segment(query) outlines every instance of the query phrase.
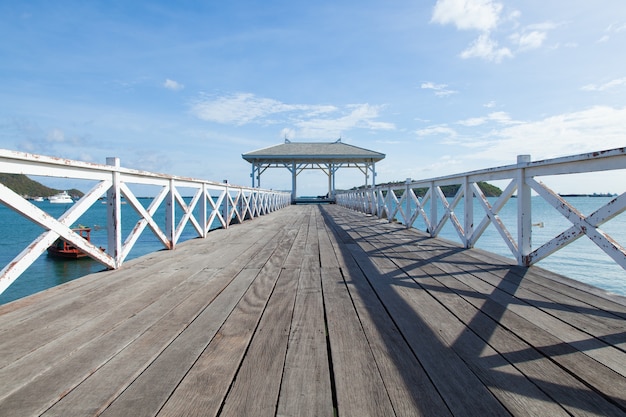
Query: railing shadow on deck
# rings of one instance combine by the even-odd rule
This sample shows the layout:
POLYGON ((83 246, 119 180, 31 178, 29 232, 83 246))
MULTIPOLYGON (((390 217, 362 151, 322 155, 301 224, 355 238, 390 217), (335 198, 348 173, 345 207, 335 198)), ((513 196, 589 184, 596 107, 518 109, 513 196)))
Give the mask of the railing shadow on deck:
MULTIPOLYGON (((353 226, 339 223, 325 208, 321 208, 325 223, 339 244, 339 249, 350 269, 358 267, 365 280, 355 278, 353 271, 345 271, 344 280, 355 287, 360 294, 374 292, 405 341, 410 347, 417 361, 440 391, 441 397, 452 414, 467 415, 466 404, 480 404, 480 415, 501 415, 503 404, 513 404, 501 400, 511 394, 536 399, 538 403, 551 404, 558 403, 564 415, 568 408, 621 416, 626 410, 626 399, 617 395, 603 394, 605 401, 597 397, 599 405, 588 399, 595 396, 597 389, 567 369, 562 368, 579 384, 578 388, 563 385, 558 381, 544 380, 516 372, 518 365, 541 359, 550 361, 555 367, 554 356, 586 351, 598 348, 598 339, 591 336, 586 340, 542 346, 532 346, 500 354, 490 343, 509 307, 509 303, 525 303, 514 296, 529 269, 513 265, 497 267, 505 275, 489 294, 470 289, 461 290, 446 285, 445 280, 455 279, 454 274, 441 269, 441 265, 447 264, 460 268, 459 274, 472 275, 471 267, 484 272, 494 268, 486 263, 483 268, 474 263, 465 263, 470 270, 463 270, 455 256, 464 251, 460 248, 450 247, 435 256, 422 259, 409 258, 407 263, 387 257, 378 247, 366 252, 361 246, 368 238, 349 234, 353 226), (458 317, 466 327, 455 339, 444 343, 432 327, 398 292, 399 287, 418 292, 447 309, 441 299, 447 297, 462 298, 464 306, 474 313, 467 317, 458 317), (440 371, 455 373, 457 365, 466 366, 471 370, 469 378, 481 383, 466 386, 467 380, 449 379, 444 382, 440 371), (395 268, 383 271, 371 260, 376 256, 382 256, 394 263, 395 268), (450 361, 444 366, 431 362, 433 353, 442 360, 450 361), (508 301, 492 298, 495 293, 506 294, 508 301), (485 349, 495 353, 485 356, 485 349)), ((397 367, 409 391, 418 370, 405 368, 400 362, 397 367)), ((418 392, 412 391, 414 408, 428 414, 433 412, 418 392)), ((394 250, 401 256, 408 242, 387 243, 385 251, 394 250)), ((533 413, 532 408, 525 410, 506 410, 512 413, 533 413)), ((559 309, 566 307, 555 304, 548 307, 559 309)), ((394 351, 396 346, 388 346, 388 351, 394 351)), ((624 332, 616 337, 623 341, 624 332)), ((420 243, 420 238, 410 244, 420 243)))
MULTIPOLYGON (((546 299, 546 301, 534 299, 516 294, 516 289, 525 276, 534 274, 534 269, 515 265, 505 260, 497 263, 496 256, 489 254, 492 263, 486 262, 477 257, 467 257, 462 260, 456 259, 450 261, 457 267, 462 266, 464 273, 480 277, 481 274, 497 273, 499 271, 506 270, 501 289, 511 295, 515 295, 514 303, 521 305, 531 305, 541 309, 553 311, 563 311, 607 318, 620 321, 626 318, 626 312, 615 310, 602 310, 583 301, 577 304, 552 301, 545 293, 528 290, 532 294, 546 299)), ((448 248, 446 252, 441 253, 441 246, 437 246, 437 249, 429 249, 429 238, 426 234, 419 236, 420 231, 414 230, 416 236, 412 240, 406 241, 402 237, 397 239, 398 243, 390 243, 386 246, 379 246, 378 251, 394 250, 399 247, 412 246, 416 249, 419 248, 420 253, 426 254, 429 263, 447 262, 456 255, 471 253, 454 242, 438 239, 438 243, 444 243, 448 248), (436 253, 431 256, 430 252, 436 253)), ((394 251, 394 260, 414 263, 403 266, 403 270, 408 274, 422 266, 424 261, 417 261, 411 256, 403 257, 402 252, 394 251)), ((399 234, 406 237, 406 231, 397 227, 389 230, 387 234, 389 237, 399 234)), ((442 271, 438 274, 430 274, 433 278, 448 277, 449 273, 442 271)), ((475 295, 475 292, 465 292, 461 290, 456 290, 458 294, 475 295)), ((616 297, 611 297, 610 301, 614 301, 616 297)), ((367 234, 362 236, 367 239, 367 234)), ((391 237, 391 241, 397 240, 391 237)))

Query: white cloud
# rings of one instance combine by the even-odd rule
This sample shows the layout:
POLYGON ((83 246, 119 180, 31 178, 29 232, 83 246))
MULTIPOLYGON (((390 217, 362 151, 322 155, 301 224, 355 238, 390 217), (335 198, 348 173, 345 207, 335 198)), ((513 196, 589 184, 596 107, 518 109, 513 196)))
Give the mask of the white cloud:
POLYGON ((493 160, 500 162, 515 161, 518 154, 531 154, 534 160, 621 147, 625 146, 626 126, 623 121, 626 120, 626 108, 614 108, 606 106, 596 106, 585 110, 557 115, 533 122, 517 122, 498 130, 492 130, 487 134, 480 151, 470 155, 474 158, 493 160))
POLYGON ((283 103, 274 99, 258 97, 250 93, 236 93, 227 96, 217 97, 203 96, 192 104, 191 110, 194 115, 202 120, 226 124, 244 125, 253 122, 267 122, 266 117, 283 113, 298 112, 305 117, 310 117, 330 112, 337 111, 337 107, 326 105, 292 105, 283 103))
POLYGON ((434 136, 445 136, 449 138, 455 138, 459 135, 455 130, 447 126, 443 125, 437 126, 432 126, 422 129, 416 131, 417 136, 421 137, 434 136))
MULTIPOLYGON (((434 162, 419 169, 419 172, 428 172, 432 171, 439 172, 443 171, 450 172, 454 171, 453 167, 461 165, 462 160, 456 159, 449 155, 444 155, 434 162)), ((423 175, 419 174, 415 176, 419 179, 423 175)))
POLYGON ((546 32, 535 31, 531 31, 531 32, 523 34, 519 36, 518 42, 520 49, 524 50, 531 49, 535 49, 541 47, 547 36, 546 32))
MULTIPOLYGON (((479 58, 498 63, 504 58, 513 56, 509 48, 499 46, 497 41, 493 39, 491 34, 497 27, 500 21, 500 15, 503 8, 502 4, 491 0, 437 0, 432 16, 431 21, 442 25, 453 24, 460 30, 479 30, 481 34, 469 47, 462 51, 460 56, 465 59, 472 58, 479 58)), ((515 18, 516 14, 512 13, 510 18, 515 18)))
POLYGON ((493 112, 484 117, 471 118, 459 121, 457 123, 464 126, 469 127, 473 127, 482 125, 489 122, 494 122, 505 125, 516 124, 520 122, 513 121, 509 114, 505 112, 493 112))
POLYGON ((350 113, 334 118, 318 118, 298 121, 294 123, 299 130, 298 135, 303 137, 312 138, 319 138, 340 137, 342 133, 352 129, 359 128, 374 130, 395 130, 395 125, 391 123, 377 121, 381 106, 374 106, 367 104, 349 105, 346 110, 350 113))
POLYGON ((596 84, 590 84, 586 85, 581 88, 584 91, 602 91, 611 90, 622 86, 626 86, 626 77, 622 78, 616 79, 603 84, 598 85, 596 84))
POLYGON ((269 99, 257 98, 253 94, 239 93, 230 96, 214 98, 203 97, 192 105, 192 113, 197 117, 203 120, 225 124, 231 124, 243 125, 270 114, 285 111, 284 105, 277 101, 269 99))
POLYGON ((621 32, 626 31, 626 23, 624 23, 618 24, 614 23, 610 25, 605 29, 605 34, 596 42, 600 43, 607 42, 611 37, 614 34, 618 34, 621 32))
POLYGON ((506 15, 503 15, 503 4, 493 0, 437 0, 432 16, 431 21, 442 25, 454 24, 458 30, 475 30, 482 33, 459 55, 465 59, 478 58, 493 62, 499 63, 505 58, 514 58, 514 51, 525 51, 539 48, 544 45, 549 30, 559 26, 551 21, 529 25, 521 29, 518 20, 521 16, 521 12, 516 10, 509 11, 506 15), (497 37, 503 24, 516 31, 508 36, 509 46, 499 44, 504 40, 497 37))
POLYGON ((487 119, 483 117, 480 117, 476 118, 472 118, 466 119, 458 122, 456 123, 460 124, 464 126, 471 127, 479 126, 487 122, 487 119))
POLYGON ((515 124, 520 123, 515 121, 514 121, 508 113, 500 111, 501 112, 493 112, 488 115, 488 120, 497 122, 501 124, 515 124))
POLYGON ((488 33, 483 33, 465 50, 461 53, 461 57, 465 59, 472 58, 481 58, 498 63, 502 61, 503 58, 512 58, 513 55, 509 48, 504 47, 500 48, 497 41, 493 40, 488 33))
POLYGON ((500 18, 500 14, 502 10, 502 4, 491 0, 437 0, 433 13, 431 21, 442 25, 449 24, 454 24, 458 29, 463 30, 473 29, 483 31, 490 31, 496 27, 500 18))
POLYGON ((47 139, 51 142, 61 143, 65 141, 65 136, 64 132, 59 129, 55 128, 48 133, 47 138, 47 139))
POLYGON ((164 88, 174 91, 178 91, 183 89, 184 85, 176 81, 170 79, 166 79, 163 85, 164 88))
POLYGON ((449 86, 446 84, 437 84, 430 82, 425 82, 421 84, 421 89, 428 89, 433 90, 435 95, 439 97, 446 97, 458 93, 458 91, 453 90, 446 88, 449 86))
POLYGON ((606 31, 608 32, 615 33, 619 33, 625 31, 626 31, 626 23, 623 23, 619 24, 612 24, 607 27, 606 31))
POLYGON ((191 111, 195 116, 203 120, 225 124, 245 125, 250 123, 271 124, 281 123, 291 125, 282 129, 281 136, 287 134, 289 138, 299 137, 308 138, 326 138, 339 137, 342 133, 351 129, 390 130, 395 129, 395 124, 379 121, 380 111, 383 107, 367 104, 359 104, 349 105, 342 109, 335 106, 329 105, 287 104, 274 99, 258 97, 250 93, 238 93, 221 97, 212 97, 204 96, 192 104, 191 111))
POLYGON ((547 22, 529 25, 525 27, 519 32, 512 34, 509 38, 521 51, 540 48, 544 43, 548 36, 548 32, 560 25, 550 21, 545 21, 547 22))

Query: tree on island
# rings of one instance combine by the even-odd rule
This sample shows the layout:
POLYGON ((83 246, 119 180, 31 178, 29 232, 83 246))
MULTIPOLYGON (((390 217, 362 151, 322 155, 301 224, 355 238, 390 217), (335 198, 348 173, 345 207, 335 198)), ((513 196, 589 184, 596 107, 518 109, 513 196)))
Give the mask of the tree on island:
MULTIPOLYGON (((477 182, 479 187, 485 195, 487 197, 498 197, 502 194, 502 190, 498 187, 493 185, 486 182, 477 182)), ((461 186, 459 183, 454 185, 449 185, 440 187, 445 197, 454 197, 457 193, 461 186)), ((414 188, 413 191, 417 197, 424 197, 428 190, 425 186, 421 188, 414 188)), ((406 184, 403 182, 394 182, 392 183, 382 184, 378 184, 378 186, 396 186, 406 184)), ((402 194, 402 190, 396 190, 396 194, 398 195, 402 194)), ((353 190, 365 188, 362 186, 353 188, 353 190)))
MULTIPOLYGON (((12 174, 0 173, 0 182, 13 191, 26 198, 33 197, 49 197, 59 193, 64 190, 58 190, 47 187, 38 182, 33 180, 22 174, 12 174)), ((82 197, 84 193, 76 189, 67 190, 68 194, 74 197, 82 197)))

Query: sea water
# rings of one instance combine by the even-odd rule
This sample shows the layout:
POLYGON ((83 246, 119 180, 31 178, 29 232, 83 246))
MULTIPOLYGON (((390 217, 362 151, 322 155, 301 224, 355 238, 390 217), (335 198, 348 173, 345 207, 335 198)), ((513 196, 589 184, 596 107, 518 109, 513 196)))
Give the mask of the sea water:
MULTIPOLYGON (((8 302, 58 285, 88 274, 104 270, 105 266, 87 257, 79 259, 62 259, 50 256, 44 253, 0 295, 0 305, 8 302)), ((0 203, 0 269, 8 264, 46 230, 0 203)), ((97 201, 72 227, 86 226, 91 228, 90 240, 96 247, 107 247, 107 230, 106 223, 107 205, 105 201, 97 201)), ((146 227, 126 258, 128 260, 165 248, 150 228, 146 227)), ((130 204, 122 204, 122 242, 127 237, 140 218, 130 204)), ((46 201, 32 203, 55 218, 59 218, 71 205, 50 203, 46 201)), ((189 222, 182 231, 179 242, 191 239, 198 236, 194 227, 189 222)), ((165 231, 165 205, 163 202, 153 217, 161 229, 165 231)), ((139 202, 147 209, 153 199, 140 197, 139 202)), ((219 224, 215 219, 210 229, 218 228, 219 224)), ((199 206, 193 213, 199 219, 199 206)), ((179 211, 176 215, 178 221, 182 215, 179 211)))
MULTIPOLYGON (((576 280, 598 287, 617 294, 626 295, 626 271, 619 266, 585 235, 537 264, 541 267, 576 280)), ((63 260, 51 257, 44 253, 0 296, 0 305, 11 301, 104 269, 102 265, 88 258, 76 260, 63 260)), ((4 267, 41 234, 45 230, 5 206, 0 205, 0 266, 4 267)), ((570 227, 571 223, 541 198, 537 196, 532 198, 533 248, 537 247, 553 238, 570 227)), ((106 204, 98 201, 83 215, 75 226, 81 225, 91 227, 91 240, 94 245, 105 247, 107 242, 106 217, 106 204)), ((512 254, 496 229, 491 224, 475 246, 512 259, 512 254)), ((127 258, 132 259, 163 248, 161 243, 147 226, 127 258)), ((626 247, 626 212, 599 227, 622 245, 626 247)), ((612 199, 605 197, 572 197, 567 200, 582 213, 587 216, 612 199)), ((517 235, 517 199, 511 199, 498 214, 513 237, 517 235)), ((129 205, 122 205, 122 234, 124 239, 138 221, 138 216, 129 205)), ((46 201, 33 203, 57 219, 70 207, 62 204, 53 204, 46 201)), ((451 223, 447 222, 439 237, 461 242, 451 223)), ((197 237, 197 233, 191 224, 187 224, 181 235, 180 242, 197 237)), ((164 231, 165 219, 165 210, 162 206, 154 216, 157 223, 164 231)), ((474 211, 475 227, 485 214, 476 201, 474 211)), ((455 213, 462 222, 463 214, 463 201, 455 209, 455 213)), ((426 229, 421 215, 413 225, 422 230, 426 229)), ((152 199, 140 199, 144 207, 148 207, 152 199)), ((438 207, 440 217, 444 212, 442 207, 438 207)), ((220 226, 215 221, 210 228, 220 226)), ((427 205, 425 213, 430 213, 427 205)), ((492 204, 496 199, 489 199, 492 204)))

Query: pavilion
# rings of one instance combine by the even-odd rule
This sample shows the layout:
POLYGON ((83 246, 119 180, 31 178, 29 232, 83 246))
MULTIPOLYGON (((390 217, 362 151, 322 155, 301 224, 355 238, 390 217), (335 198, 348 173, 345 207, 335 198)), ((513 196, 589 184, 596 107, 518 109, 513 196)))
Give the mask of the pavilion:
POLYGON ((365 186, 368 186, 371 176, 371 186, 375 185, 375 163, 385 158, 384 154, 344 143, 340 139, 332 143, 312 142, 295 142, 285 139, 284 143, 243 154, 241 157, 252 164, 252 187, 261 187, 261 175, 269 168, 287 168, 292 174, 292 202, 296 203, 297 189, 297 176, 305 170, 314 169, 321 170, 328 176, 328 193, 325 200, 334 201, 335 191, 335 174, 341 168, 357 168, 365 175, 365 186))

